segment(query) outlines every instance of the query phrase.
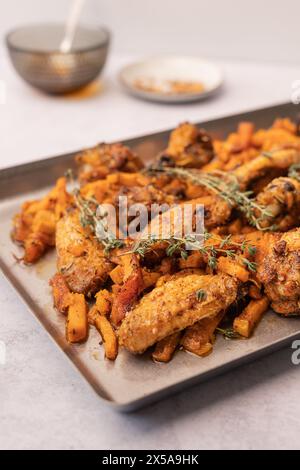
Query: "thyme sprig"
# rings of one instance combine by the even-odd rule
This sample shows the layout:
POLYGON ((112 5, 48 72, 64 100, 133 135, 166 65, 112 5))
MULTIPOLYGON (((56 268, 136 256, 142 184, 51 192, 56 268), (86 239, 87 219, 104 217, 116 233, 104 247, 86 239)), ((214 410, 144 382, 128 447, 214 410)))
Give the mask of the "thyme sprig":
POLYGON ((116 238, 108 229, 107 213, 94 197, 85 198, 81 195, 80 190, 75 183, 72 170, 67 170, 66 175, 73 187, 71 192, 74 198, 74 201, 80 213, 80 222, 83 228, 89 227, 95 237, 104 247, 104 254, 108 255, 111 250, 123 247, 125 242, 116 238))
POLYGON ((149 174, 161 173, 187 180, 196 185, 203 186, 217 194, 228 203, 229 206, 236 207, 244 214, 250 225, 251 225, 262 231, 270 230, 274 230, 274 227, 264 227, 260 224, 267 218, 272 217, 272 215, 267 208, 257 203, 253 197, 253 191, 241 191, 237 178, 233 175, 221 171, 217 171, 212 174, 211 173, 197 172, 177 167, 151 166, 148 170, 149 174))
POLYGON ((80 211, 80 222, 83 227, 89 227, 94 234, 97 240, 103 245, 104 249, 104 254, 108 255, 110 251, 114 249, 124 247, 124 242, 118 239, 108 230, 107 213, 103 210, 101 206, 96 199, 92 198, 83 198, 80 194, 79 190, 74 190, 73 193, 75 202, 77 206, 80 211))
POLYGON ((300 182, 300 165, 299 163, 297 164, 292 165, 289 169, 288 175, 289 177, 294 179, 300 182))
POLYGON ((207 258, 207 263, 210 269, 215 270, 217 266, 217 258, 221 255, 226 256, 241 262, 252 272, 256 272, 257 267, 256 263, 237 253, 237 251, 241 251, 243 253, 248 252, 249 256, 254 256, 256 252, 256 248, 248 243, 246 240, 240 243, 233 241, 231 235, 226 236, 225 238, 221 239, 208 232, 205 232, 202 240, 198 240, 196 236, 175 237, 177 236, 165 239, 153 236, 145 239, 139 239, 128 253, 134 253, 139 255, 143 258, 148 253, 155 250, 155 245, 160 244, 166 244, 166 254, 169 258, 176 254, 180 255, 182 259, 187 259, 191 250, 197 251, 205 257, 207 258), (217 244, 204 245, 206 240, 216 240, 217 244), (229 244, 230 248, 226 248, 229 244))
POLYGON ((205 290, 201 289, 200 289, 196 291, 196 297, 199 302, 201 302, 205 300, 206 300, 207 296, 207 294, 205 290))
POLYGON ((219 328, 220 327, 216 328, 216 332, 217 332, 221 334, 227 339, 241 339, 241 336, 235 331, 231 328, 225 328, 227 329, 219 328))

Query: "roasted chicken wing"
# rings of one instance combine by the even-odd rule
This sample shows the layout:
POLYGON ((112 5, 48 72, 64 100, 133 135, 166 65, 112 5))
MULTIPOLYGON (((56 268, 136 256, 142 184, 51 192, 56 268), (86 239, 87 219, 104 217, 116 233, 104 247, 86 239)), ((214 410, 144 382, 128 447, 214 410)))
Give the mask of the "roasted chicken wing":
POLYGON ((160 157, 160 161, 163 165, 165 161, 169 166, 170 162, 177 166, 189 168, 199 168, 211 161, 214 155, 212 140, 208 133, 204 129, 199 129, 195 126, 189 123, 183 123, 174 130, 171 134, 167 150, 160 157))
POLYGON ((83 183, 105 178, 110 173, 118 171, 134 173, 142 169, 144 165, 138 156, 127 147, 119 143, 111 144, 106 144, 102 143, 92 149, 86 150, 77 156, 77 162, 79 166, 79 178, 83 183))
POLYGON ((224 274, 212 275, 189 274, 184 276, 174 275, 171 279, 142 298, 135 308, 128 313, 119 330, 119 336, 120 344, 133 353, 142 353, 151 346, 162 339, 195 323, 203 318, 217 315, 220 311, 228 308, 237 299, 238 284, 237 280, 224 274))
POLYGON ((286 233, 274 235, 273 241, 264 249, 268 251, 259 264, 258 271, 258 278, 264 284, 265 292, 271 302, 271 306, 276 312, 287 316, 290 315, 300 314, 300 228, 286 233))
POLYGON ((242 187, 248 187, 250 183, 264 176, 269 171, 275 168, 282 171, 283 173, 287 171, 290 166, 300 163, 300 149, 288 148, 287 149, 275 150, 270 153, 263 153, 252 160, 246 163, 235 170, 234 173, 242 187))
POLYGON ((266 207, 268 214, 261 223, 261 227, 266 228, 275 225, 278 231, 287 231, 292 228, 299 225, 300 221, 300 182, 295 179, 286 177, 281 177, 273 180, 257 197, 257 203, 261 206, 266 207))
POLYGON ((93 238, 86 228, 83 228, 80 222, 78 211, 74 210, 61 219, 57 225, 56 240, 56 245, 58 260, 57 262, 58 270, 64 277, 71 291, 75 293, 79 293, 87 295, 91 295, 99 290, 99 289, 106 281, 109 273, 114 265, 104 255, 103 250, 98 241, 93 238))

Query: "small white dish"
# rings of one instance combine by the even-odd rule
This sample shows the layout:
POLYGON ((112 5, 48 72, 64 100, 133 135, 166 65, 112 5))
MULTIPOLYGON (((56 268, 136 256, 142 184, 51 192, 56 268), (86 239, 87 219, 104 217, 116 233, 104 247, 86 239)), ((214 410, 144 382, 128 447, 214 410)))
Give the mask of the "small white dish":
POLYGON ((191 102, 201 100, 211 96, 218 92, 223 83, 223 77, 219 68, 214 64, 206 60, 195 57, 186 57, 169 56, 163 57, 151 58, 147 60, 127 65, 121 71, 119 75, 120 82, 125 90, 136 97, 147 100, 168 103, 191 102), (187 92, 183 91, 177 92, 169 86, 175 82, 179 83, 179 86, 187 87, 195 85, 196 90, 192 92, 187 92), (203 90, 197 91, 201 84, 203 85, 203 90), (152 88, 150 91, 146 88, 152 88))

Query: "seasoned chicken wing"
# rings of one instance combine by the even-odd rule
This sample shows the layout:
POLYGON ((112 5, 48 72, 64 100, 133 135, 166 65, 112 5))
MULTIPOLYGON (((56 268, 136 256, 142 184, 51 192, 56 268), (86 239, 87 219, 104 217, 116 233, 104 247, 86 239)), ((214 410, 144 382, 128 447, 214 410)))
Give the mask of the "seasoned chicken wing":
POLYGON ((76 160, 79 165, 79 178, 83 183, 105 178, 109 174, 113 172, 118 171, 133 173, 142 169, 144 165, 138 156, 127 147, 119 143, 111 144, 106 144, 102 143, 92 149, 86 150, 77 156, 76 160))
POLYGON ((187 230, 191 229, 190 235, 199 235, 203 232, 204 228, 208 230, 226 223, 230 217, 232 210, 228 203, 217 195, 213 195, 190 200, 190 201, 171 206, 171 208, 162 213, 158 213, 143 230, 140 235, 140 239, 146 239, 149 233, 153 234, 156 238, 165 239, 169 237, 180 237, 184 236, 187 230), (188 227, 187 220, 189 220, 191 227, 188 227))
POLYGON ((266 247, 267 253, 260 261, 258 271, 258 278, 264 285, 266 294, 270 300, 272 308, 278 313, 285 315, 300 314, 300 229, 293 230, 282 235, 278 234, 273 236, 273 242, 266 247))
POLYGON ((195 126, 189 123, 183 123, 174 130, 171 134, 168 147, 165 153, 160 156, 160 160, 162 164, 166 162, 169 166, 171 162, 177 166, 189 168, 200 168, 204 165, 210 162, 214 155, 212 140, 208 133, 204 129, 199 129, 195 126))
POLYGON ((246 187, 253 181, 264 176, 269 171, 275 168, 284 172, 292 165, 300 163, 300 149, 288 148, 274 151, 269 154, 267 153, 263 153, 252 160, 246 163, 235 170, 234 173, 242 187, 246 187))
POLYGON ((119 330, 119 336, 120 344, 133 353, 142 353, 153 344, 162 339, 195 323, 203 318, 217 315, 221 310, 225 310, 236 300, 238 288, 238 282, 233 278, 224 274, 210 275, 189 274, 183 276, 174 275, 164 284, 143 297, 137 305, 128 313, 119 330))
MULTIPOLYGON (((262 228, 270 227, 271 225, 275 225, 278 231, 286 231, 298 225, 300 221, 300 182, 293 178, 285 177, 275 178, 271 183, 270 182, 267 186, 257 197, 257 203, 261 206, 265 206, 270 216, 265 216, 261 223, 262 228)), ((259 213, 257 215, 259 218, 259 213)))
POLYGON ((90 295, 98 291, 107 279, 109 273, 114 265, 104 255, 103 250, 99 242, 92 237, 87 230, 80 223, 78 211, 73 211, 60 220, 57 226, 56 239, 56 246, 58 259, 57 264, 59 272, 63 275, 71 291, 75 293, 90 295))
POLYGON ((120 191, 116 197, 116 205, 120 204, 119 203, 119 197, 126 196, 127 200, 128 208, 135 204, 144 204, 147 208, 150 213, 151 209, 151 205, 156 204, 160 205, 165 204, 171 205, 176 203, 180 200, 175 196, 155 187, 153 184, 150 183, 145 186, 136 186, 130 187, 126 186, 122 186, 120 191))

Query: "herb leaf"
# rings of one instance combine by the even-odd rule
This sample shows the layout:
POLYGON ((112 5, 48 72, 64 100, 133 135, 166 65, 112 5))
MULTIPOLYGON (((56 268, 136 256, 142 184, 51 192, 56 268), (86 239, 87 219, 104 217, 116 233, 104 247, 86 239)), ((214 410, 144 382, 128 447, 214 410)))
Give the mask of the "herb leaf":
POLYGON ((241 336, 231 328, 221 329, 223 328, 216 328, 216 331, 221 334, 227 339, 241 339, 241 336))
MULTIPOLYGON (((101 206, 95 198, 85 198, 80 194, 80 190, 76 185, 72 192, 75 203, 80 212, 80 222, 83 228, 89 227, 96 238, 104 247, 104 254, 108 255, 110 251, 116 248, 120 248, 124 246, 124 242, 122 240, 118 240, 108 229, 107 216, 108 214, 102 210, 101 206)), ((75 186, 74 179, 72 170, 68 170, 65 175, 68 180, 75 186)))
POLYGON ((247 258, 242 258, 243 265, 244 264, 247 268, 248 270, 252 272, 256 272, 257 270, 257 263, 249 261, 247 258))
POLYGON ((289 169, 288 175, 289 177, 294 179, 300 182, 300 164, 293 164, 289 169))
POLYGON ((221 171, 217 171, 214 173, 203 173, 176 167, 149 166, 151 167, 147 170, 149 174, 161 173, 191 181, 193 184, 203 186, 216 193, 227 202, 229 206, 238 208, 245 216, 250 224, 251 225, 262 231, 270 230, 274 230, 274 227, 262 227, 261 222, 272 215, 268 210, 267 207, 259 205, 252 196, 253 195, 252 191, 241 191, 238 181, 235 176, 221 171), (259 216, 256 215, 258 212, 259 216))
MULTIPOLYGON (((166 245, 166 255, 171 257, 177 254, 181 256, 182 259, 187 259, 189 252, 187 249, 187 244, 192 251, 197 251, 207 259, 207 263, 210 269, 213 271, 217 268, 217 259, 220 255, 239 260, 241 258, 237 252, 238 251, 244 252, 247 248, 249 255, 256 253, 255 247, 248 245, 245 240, 241 243, 235 242, 231 239, 231 234, 223 238, 218 237, 206 231, 203 236, 203 242, 198 240, 195 236, 186 236, 181 238, 177 237, 172 237, 168 239, 158 238, 152 237, 138 240, 135 244, 130 252, 145 257, 147 253, 155 250, 155 245, 161 243, 166 245), (216 239, 216 244, 205 245, 205 241, 216 239), (229 245, 229 249, 225 247, 229 245)), ((249 270, 253 272, 256 271, 256 264, 246 258, 242 258, 242 261, 249 270)))
POLYGON ((200 289, 196 291, 196 297, 199 302, 206 300, 207 296, 207 294, 205 290, 201 289, 200 289))

